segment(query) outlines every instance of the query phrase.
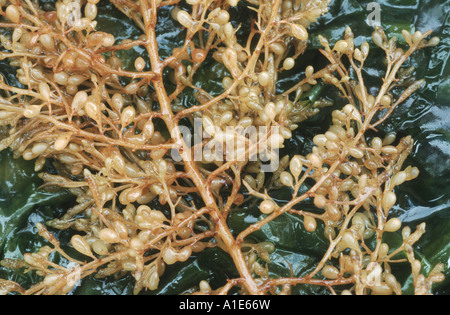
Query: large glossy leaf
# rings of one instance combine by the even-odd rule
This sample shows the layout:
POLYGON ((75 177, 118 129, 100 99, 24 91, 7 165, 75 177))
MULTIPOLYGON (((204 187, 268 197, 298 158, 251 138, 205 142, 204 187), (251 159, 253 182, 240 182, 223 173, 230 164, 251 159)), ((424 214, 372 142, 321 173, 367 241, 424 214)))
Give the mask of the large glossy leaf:
MULTIPOLYGON (((74 199, 65 191, 60 191, 48 192, 38 188, 43 183, 34 171, 34 163, 31 161, 24 161, 22 158, 18 159, 13 159, 11 151, 4 151, 0 153, 0 260, 7 258, 15 259, 22 258, 23 253, 28 252, 33 252, 43 245, 43 239, 37 236, 36 223, 44 223, 46 220, 60 214, 62 210, 68 206, 68 200, 74 199)), ((33 275, 23 276, 0 267, 0 277, 4 277, 4 274, 10 277, 19 277, 31 282, 33 275)))

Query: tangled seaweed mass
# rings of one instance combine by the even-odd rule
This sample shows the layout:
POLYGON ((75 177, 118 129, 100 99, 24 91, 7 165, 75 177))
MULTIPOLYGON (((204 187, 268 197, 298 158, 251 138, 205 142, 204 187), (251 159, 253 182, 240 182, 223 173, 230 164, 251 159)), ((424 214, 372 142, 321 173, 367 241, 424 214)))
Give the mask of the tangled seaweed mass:
POLYGON ((417 51, 439 45, 440 39, 429 33, 403 31, 402 42, 375 26, 371 42, 356 43, 353 30, 348 26, 339 40, 332 42, 323 35, 318 36, 323 66, 305 64, 303 60, 311 38, 308 29, 327 12, 330 1, 308 0, 112 0, 64 0, 40 2, 36 0, 0 0, 1 59, 15 69, 16 84, 2 77, 0 81, 0 150, 10 150, 15 158, 31 161, 43 182, 40 189, 50 191, 64 190, 74 197, 74 203, 60 216, 35 225, 45 245, 20 257, 2 259, 2 266, 37 275, 39 280, 28 287, 11 279, 0 280, 0 292, 28 294, 68 294, 87 277, 120 279, 128 275, 134 281, 134 294, 157 290, 168 269, 210 250, 216 250, 233 263, 234 275, 213 284, 206 276, 184 292, 192 294, 289 294, 299 285, 324 288, 333 294, 403 294, 395 272, 397 264, 409 265, 415 294, 430 294, 434 283, 444 280, 442 263, 425 273, 414 250, 415 244, 426 231, 425 223, 413 229, 405 225, 389 211, 397 202, 396 187, 421 175, 415 165, 404 165, 415 144, 411 136, 381 135, 376 129, 416 91, 424 85, 424 80, 414 78, 406 60, 417 51), (282 217, 297 220, 296 228, 326 243, 321 259, 301 275, 292 271, 281 277, 271 272, 271 255, 278 247, 275 239, 262 241, 254 235, 282 217), (330 124, 325 131, 312 135, 313 144, 305 156, 283 150, 295 132, 322 110, 330 112, 330 124), (134 23, 140 35, 118 39, 97 21, 100 5, 107 5, 134 23), (385 73, 376 90, 365 87, 364 67, 374 50, 384 53, 385 73), (177 32, 183 35, 183 41, 168 51, 163 49, 157 34, 161 14, 169 15, 177 32), (236 214, 252 207, 258 211, 251 223, 238 229, 231 226, 236 214), (212 90, 198 79, 198 73, 205 75, 205 69, 222 77, 212 90), (302 75, 288 88, 281 83, 294 70, 302 75), (385 238, 398 231, 402 238, 393 248, 385 238), (59 231, 70 233, 70 244, 63 244, 55 235, 59 231), (323 93, 325 86, 334 90, 343 106, 323 93), (288 192, 289 198, 282 202, 272 193, 279 191, 288 192), (245 9, 246 19, 238 13, 245 9))

